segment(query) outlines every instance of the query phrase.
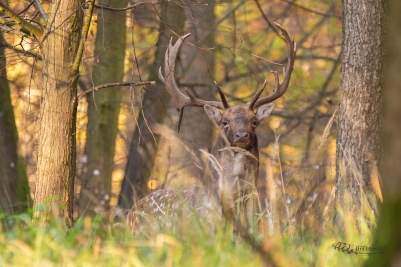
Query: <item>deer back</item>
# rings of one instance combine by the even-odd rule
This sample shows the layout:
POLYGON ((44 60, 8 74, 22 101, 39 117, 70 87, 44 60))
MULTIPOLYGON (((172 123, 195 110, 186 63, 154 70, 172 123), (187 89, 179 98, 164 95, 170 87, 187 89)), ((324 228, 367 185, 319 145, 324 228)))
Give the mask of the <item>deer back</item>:
POLYGON ((212 217, 217 221, 219 218, 218 213, 219 206, 218 201, 209 191, 202 187, 197 185, 176 189, 163 189, 153 192, 136 203, 132 209, 128 213, 126 221, 128 227, 133 234, 139 234, 143 233, 147 234, 156 233, 164 229, 174 231, 182 227, 184 221, 190 221, 212 217))

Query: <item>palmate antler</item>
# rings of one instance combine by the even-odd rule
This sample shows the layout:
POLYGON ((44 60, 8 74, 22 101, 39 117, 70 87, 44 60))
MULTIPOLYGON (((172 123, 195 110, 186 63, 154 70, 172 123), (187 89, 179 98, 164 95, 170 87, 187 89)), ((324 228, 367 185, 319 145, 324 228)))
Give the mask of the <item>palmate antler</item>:
POLYGON ((180 113, 180 116, 178 126, 178 131, 179 131, 182 119, 184 108, 187 106, 195 106, 202 107, 205 105, 209 105, 220 109, 224 109, 224 106, 222 102, 214 101, 207 101, 199 99, 194 96, 185 88, 185 90, 188 96, 184 95, 180 90, 177 85, 174 77, 175 67, 175 62, 180 48, 184 40, 191 35, 189 32, 188 34, 181 36, 177 41, 173 47, 171 38, 165 56, 165 65, 164 69, 165 73, 165 77, 164 78, 161 72, 161 66, 159 69, 159 77, 161 81, 165 84, 165 88, 171 96, 175 106, 180 113))
MULTIPOLYGON (((185 88, 184 88, 188 96, 187 96, 181 92, 177 85, 174 77, 175 67, 175 63, 179 50, 185 39, 189 37, 190 33, 187 34, 182 36, 181 35, 173 47, 171 38, 165 56, 165 64, 164 68, 165 76, 162 75, 161 66, 159 69, 159 79, 165 84, 165 88, 172 98, 175 106, 180 113, 180 116, 178 126, 178 131, 179 131, 183 115, 184 108, 187 106, 195 106, 202 107, 205 105, 209 105, 222 110, 229 108, 229 106, 219 84, 215 82, 217 89, 222 100, 222 102, 216 101, 207 101, 199 99, 194 96, 185 88)), ((277 72, 273 72, 275 76, 276 86, 271 94, 258 100, 258 99, 266 85, 266 80, 264 83, 254 96, 253 99, 246 104, 251 110, 255 109, 264 104, 274 101, 283 95, 286 91, 288 87, 295 59, 296 51, 295 41, 290 38, 288 34, 279 24, 275 23, 276 25, 281 31, 287 43, 288 51, 288 62, 285 71, 284 82, 280 84, 277 72)))

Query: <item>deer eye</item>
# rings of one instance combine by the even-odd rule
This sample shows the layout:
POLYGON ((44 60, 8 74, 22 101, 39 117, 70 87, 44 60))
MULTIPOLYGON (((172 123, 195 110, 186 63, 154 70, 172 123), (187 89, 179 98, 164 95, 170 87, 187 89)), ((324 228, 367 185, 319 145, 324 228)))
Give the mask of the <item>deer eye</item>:
POLYGON ((253 126, 257 126, 258 122, 257 121, 253 121, 252 124, 253 126))
POLYGON ((226 126, 228 125, 228 122, 227 121, 223 121, 223 125, 226 126))

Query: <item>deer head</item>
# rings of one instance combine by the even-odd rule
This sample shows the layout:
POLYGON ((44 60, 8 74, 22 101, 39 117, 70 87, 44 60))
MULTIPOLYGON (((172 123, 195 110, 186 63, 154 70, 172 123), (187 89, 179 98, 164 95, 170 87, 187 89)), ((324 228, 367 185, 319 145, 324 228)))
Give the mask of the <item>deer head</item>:
POLYGON ((278 74, 274 70, 275 82, 276 85, 272 93, 259 99, 260 96, 264 89, 266 84, 266 79, 262 86, 248 103, 230 108, 226 100, 225 96, 217 82, 215 82, 217 89, 222 101, 207 101, 194 97, 185 87, 186 95, 181 92, 177 85, 174 77, 175 67, 175 62, 180 48, 186 38, 190 36, 190 33, 182 36, 178 39, 174 46, 170 43, 166 51, 165 58, 164 77, 160 67, 159 72, 159 78, 165 84, 165 88, 170 95, 180 115, 178 126, 179 131, 183 115, 184 107, 191 106, 204 107, 209 117, 218 123, 224 132, 230 132, 232 136, 228 139, 240 147, 248 146, 252 141, 252 133, 258 124, 268 117, 273 108, 273 104, 269 104, 283 95, 287 90, 292 72, 296 54, 296 47, 293 39, 291 39, 286 31, 279 24, 274 23, 280 30, 286 41, 288 50, 288 59, 286 67, 284 71, 284 80, 280 85, 278 74), (255 115, 254 110, 257 110, 255 115))
POLYGON ((218 109, 209 105, 205 105, 204 108, 208 116, 219 125, 220 130, 225 136, 230 146, 243 148, 249 150, 255 143, 255 130, 258 125, 268 117, 273 109, 274 105, 273 103, 269 103, 261 106, 255 113, 245 105, 240 105, 228 108, 222 112, 218 109))

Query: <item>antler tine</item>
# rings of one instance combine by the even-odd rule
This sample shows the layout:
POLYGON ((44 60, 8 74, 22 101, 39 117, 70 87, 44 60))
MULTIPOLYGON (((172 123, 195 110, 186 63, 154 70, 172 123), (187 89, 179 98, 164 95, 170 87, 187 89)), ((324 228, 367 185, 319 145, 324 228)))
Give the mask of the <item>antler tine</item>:
MULTIPOLYGON (((288 52, 288 58, 287 65, 285 69, 284 78, 282 84, 279 83, 279 79, 277 73, 278 72, 273 72, 275 79, 276 86, 271 94, 260 99, 256 101, 252 107, 257 108, 264 104, 269 103, 281 97, 287 90, 289 83, 296 55, 296 45, 293 39, 291 39, 287 32, 280 24, 274 23, 281 31, 281 33, 285 39, 287 44, 288 52)), ((247 104, 251 107, 251 103, 254 99, 247 104)))
POLYGON ((186 38, 188 38, 191 34, 189 33, 180 37, 179 37, 174 46, 172 45, 172 41, 171 39, 165 54, 164 77, 160 66, 158 75, 160 79, 165 85, 165 89, 171 96, 175 106, 180 113, 180 124, 183 114, 183 108, 187 106, 195 106, 202 107, 207 104, 223 110, 224 106, 222 102, 214 101, 206 101, 198 99, 191 95, 189 97, 183 94, 176 83, 174 76, 176 59, 180 48, 186 38))
POLYGON ((215 85, 217 89, 223 104, 224 108, 227 109, 230 107, 221 88, 220 84, 216 81, 214 81, 215 85))
POLYGON ((266 85, 266 80, 265 80, 262 86, 256 93, 251 101, 247 103, 248 108, 251 110, 255 109, 254 108, 254 106, 256 102, 260 96, 264 89, 266 85))
POLYGON ((179 37, 177 41, 173 47, 172 42, 172 37, 165 54, 165 65, 164 69, 165 73, 165 77, 163 77, 160 66, 158 75, 161 81, 165 84, 165 88, 171 96, 176 107, 179 112, 182 108, 190 103, 189 98, 182 93, 178 87, 175 81, 174 75, 175 69, 175 63, 179 50, 185 39, 192 34, 189 33, 180 37, 179 37))

